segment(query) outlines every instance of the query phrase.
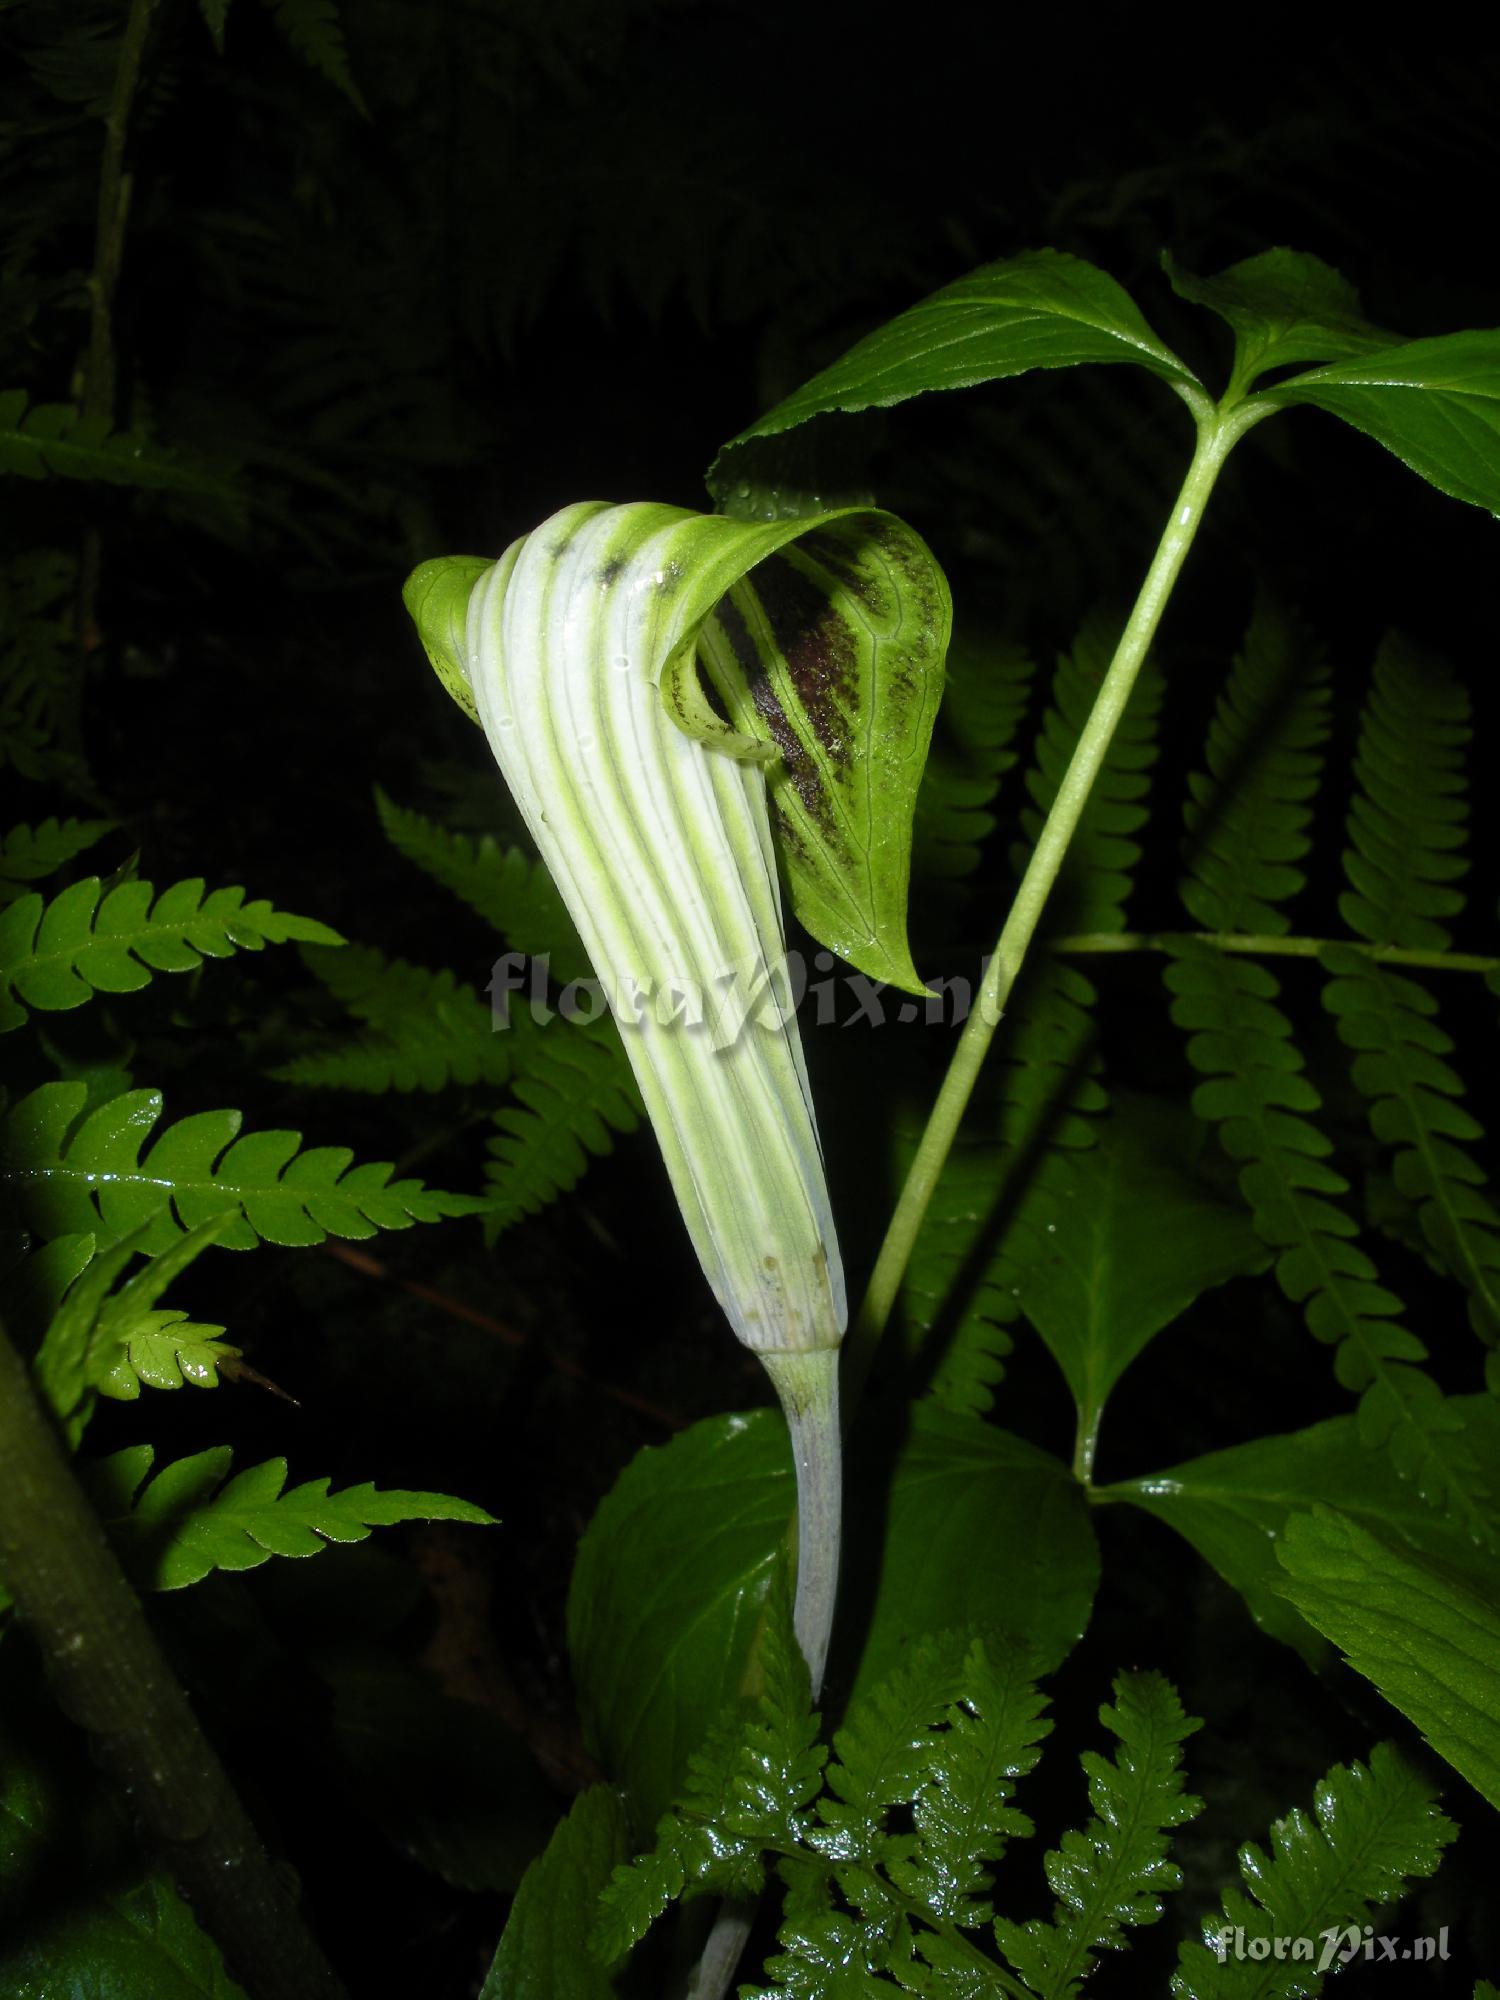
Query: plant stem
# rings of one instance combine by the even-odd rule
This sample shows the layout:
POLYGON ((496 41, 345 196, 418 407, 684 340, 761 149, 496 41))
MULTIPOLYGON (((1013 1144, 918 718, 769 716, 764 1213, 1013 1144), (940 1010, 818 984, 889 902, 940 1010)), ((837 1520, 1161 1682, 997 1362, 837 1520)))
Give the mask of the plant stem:
POLYGON ((1226 414, 1207 409, 1197 412, 1197 446, 1153 559, 1031 857, 921 1139, 875 1265, 866 1296, 846 1341, 846 1398, 850 1408, 857 1398, 888 1320, 927 1209, 1007 1001, 1189 548, 1197 533, 1210 494, 1231 448, 1251 425, 1275 407, 1251 401, 1226 414))
POLYGON ((825 1349, 808 1352, 762 1352, 760 1357, 776 1389, 791 1436, 797 1483, 797 1558, 794 1630, 810 1674, 813 1700, 820 1696, 831 1633, 839 1569, 841 1526, 841 1443, 838 1401, 839 1349, 825 1349))
POLYGON ((0 1573, 47 1660, 59 1706, 88 1733, 97 1760, 122 1789, 143 1834, 158 1848, 203 1926, 220 1945, 233 1973, 257 2000, 337 2000, 343 1991, 302 1922, 283 1874, 268 1856, 158 1645, 103 1530, 80 1489, 53 1423, 34 1391, 27 1369, 0 1328, 0 1573))
POLYGON ((1375 963, 1485 974, 1500 972, 1500 958, 1442 950, 1368 944, 1359 940, 1302 936, 1225 933, 1160 933, 1119 932, 1069 935, 1047 940, 1048 950, 1063 955, 1099 955, 1115 953, 1164 952, 1183 942, 1202 944, 1222 952, 1242 955, 1317 958, 1331 943, 1358 951, 1375 963))

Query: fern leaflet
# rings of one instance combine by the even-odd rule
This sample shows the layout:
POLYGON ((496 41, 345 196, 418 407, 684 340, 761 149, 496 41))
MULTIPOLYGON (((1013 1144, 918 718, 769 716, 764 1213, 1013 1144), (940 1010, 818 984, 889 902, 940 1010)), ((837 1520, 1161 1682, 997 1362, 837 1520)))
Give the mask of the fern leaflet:
POLYGON ((557 978, 565 981, 584 975, 589 969, 587 957, 560 896, 544 866, 515 848, 504 848, 488 833, 475 840, 395 804, 377 787, 376 803, 385 835, 398 852, 470 906, 493 929, 526 955, 548 955, 557 978))
POLYGON ((195 1583, 216 1570, 240 1571, 258 1567, 273 1556, 302 1557, 318 1554, 330 1543, 354 1543, 365 1540, 372 1528, 416 1520, 443 1520, 492 1526, 493 1517, 471 1503, 434 1493, 377 1490, 369 1482, 331 1494, 327 1477, 286 1489, 287 1462, 279 1457, 231 1476, 232 1452, 221 1446, 169 1463, 150 1477, 155 1449, 142 1444, 111 1455, 89 1470, 89 1483, 109 1533, 122 1547, 132 1575, 146 1587, 168 1591, 195 1583))
POLYGON ((43 1235, 96 1234, 104 1244, 143 1228, 142 1249, 158 1255, 195 1226, 228 1213, 232 1219, 219 1240, 228 1248, 249 1249, 260 1239, 284 1245, 316 1245, 329 1235, 356 1240, 419 1222, 480 1212, 486 1204, 478 1198, 431 1191, 415 1179, 392 1181, 389 1163, 352 1164, 352 1152, 340 1147, 301 1148, 300 1134, 283 1130, 240 1135, 241 1114, 233 1109, 200 1113, 172 1124, 141 1152, 164 1107, 159 1091, 130 1091, 83 1115, 88 1094, 84 1083, 68 1081, 43 1085, 16 1103, 0 1126, 0 1191, 7 1191, 27 1224, 43 1235))
POLYGON ((1033 1833, 1031 1820, 1009 1802, 1017 1779, 1031 1770, 1040 1758, 1040 1743, 1052 1726, 1043 1713, 1046 1705, 1023 1650, 1007 1645, 997 1661, 981 1641, 974 1641, 963 1667, 963 1694, 949 1709, 929 1775, 912 1802, 917 1844, 909 1857, 890 1858, 890 1879, 941 1923, 971 1927, 987 1922, 993 1914, 985 1895, 992 1883, 988 1865, 1000 1859, 1009 1840, 1033 1833))
POLYGON ((206 893, 201 877, 181 881, 157 895, 150 883, 131 879, 104 893, 96 876, 72 884, 48 904, 38 892, 22 897, 0 916, 0 1032, 24 1022, 25 1007, 60 1012, 85 1004, 98 991, 123 994, 146 986, 155 972, 194 971, 205 958, 292 940, 336 946, 342 942, 337 933, 321 923, 274 909, 265 899, 246 903, 242 887, 227 887, 206 893))
POLYGON ((189 1384, 201 1388, 217 1387, 219 1365, 236 1361, 242 1351, 219 1338, 227 1331, 222 1325, 193 1322, 181 1309, 155 1308, 145 1313, 121 1344, 115 1360, 97 1376, 98 1392, 115 1400, 136 1400, 143 1386, 170 1391, 189 1384))
POLYGON ((433 970, 386 957, 375 949, 346 946, 336 951, 310 950, 303 955, 318 979, 368 1031, 355 1039, 293 1058, 272 1073, 281 1080, 298 1085, 375 1093, 419 1090, 435 1092, 451 1084, 504 1083, 511 1073, 513 1038, 497 1031, 489 1010, 469 985, 459 983, 449 970, 433 970))
POLYGON ((1203 1802, 1183 1791, 1181 1742, 1201 1724, 1185 1714, 1174 1690, 1160 1675, 1149 1674, 1121 1675, 1114 1684, 1115 1705, 1102 1707, 1099 1717, 1121 1743, 1113 1761, 1089 1752, 1082 1757, 1095 1817, 1085 1831, 1065 1833, 1060 1849, 1046 1856, 1046 1875, 1059 1904, 1052 1922, 1020 1925, 998 1918, 994 1930, 1002 1952, 1040 2000, 1076 2000, 1099 1948, 1120 1947, 1122 1927, 1153 1923, 1162 1915, 1161 1892, 1181 1887, 1182 1872, 1167 1860, 1166 1831, 1197 1815, 1203 1802))
MULTIPOLYGON (((1162 678, 1148 661, 1117 727, 1071 843, 1049 907, 1049 929, 1096 934, 1125 929, 1124 907, 1142 849, 1135 837, 1149 818, 1145 800, 1157 751, 1157 727, 1163 692, 1162 678)), ((1059 658, 1049 706, 1035 748, 1035 764, 1025 780, 1034 809, 1023 813, 1022 824, 1029 838, 1035 842, 1054 800, 1111 658, 1117 633, 1109 621, 1096 613, 1085 622, 1070 653, 1059 658)))
POLYGON ((1180 888, 1190 915, 1208 931, 1284 935, 1291 923, 1281 906, 1305 885, 1301 864, 1312 845, 1309 830, 1329 726, 1327 670, 1306 633, 1272 599, 1259 598, 1216 710, 1204 749, 1208 772, 1191 774, 1185 816, 1189 873, 1180 888))
POLYGON ((790 1595, 783 1572, 773 1582, 758 1657, 763 1682, 750 1717, 727 1717, 692 1761, 683 1803, 659 1822, 655 1848, 616 1872, 603 1893, 592 1946, 606 1963, 622 1958, 671 1902, 688 1890, 744 1897, 759 1893, 764 1877, 760 1854, 770 1847, 792 1852, 810 1824, 806 1809, 819 1790, 825 1753, 817 1742, 818 1717, 812 1712, 807 1671, 793 1635, 790 1595))
POLYGON ((540 1023, 518 1008, 504 1039, 510 1044, 515 1073, 512 1102, 494 1115, 498 1134, 488 1142, 486 1227, 492 1236, 573 1188, 586 1170, 589 1155, 608 1154, 615 1134, 636 1130, 642 1114, 637 1087, 612 1019, 604 1014, 591 1021, 540 1023))
POLYGON ((1322 1990, 1324 1971, 1311 1956, 1319 1941, 1331 1942, 1330 1964, 1347 1926, 1359 1941, 1369 1909, 1399 1899, 1409 1879, 1430 1876, 1458 1830, 1436 1807, 1434 1790, 1389 1744, 1377 1744, 1367 1765, 1335 1766, 1316 1788, 1313 1819, 1297 1808, 1272 1826, 1270 1856, 1248 1843, 1241 1853, 1241 1871, 1249 1897, 1232 1887, 1224 1892, 1221 1917, 1204 1921, 1205 1943, 1184 1943, 1171 1987, 1174 2000, 1304 2000, 1322 1990), (1232 1946, 1236 1933, 1242 1938, 1289 1938, 1310 1944, 1305 1956, 1284 1959, 1237 1957, 1232 1946))
POLYGON ((917 1642, 906 1662, 853 1706, 845 1724, 835 1737, 827 1781, 829 1795, 819 1803, 821 1826, 809 1839, 820 1854, 838 1862, 875 1860, 889 1810, 912 1799, 929 1775, 940 1729, 961 1693, 967 1646, 956 1634, 928 1635, 917 1642))
MULTIPOLYGON (((1468 1291, 1472 1323, 1492 1345, 1500 1336, 1500 1218, 1484 1192, 1485 1174, 1465 1147, 1483 1138, 1483 1128, 1465 1108, 1465 1085, 1449 1063, 1454 1043, 1436 1021, 1437 1005, 1424 988, 1349 947, 1334 946, 1322 954, 1331 979, 1323 995, 1343 1041, 1357 1053, 1351 1069, 1377 1139, 1396 1148, 1392 1172, 1397 1190, 1413 1205, 1428 1253, 1468 1291)), ((1351 811, 1345 867, 1352 886, 1339 905, 1350 926, 1369 943, 1446 950, 1451 939, 1442 918, 1459 914, 1464 897, 1452 885, 1466 866, 1461 854, 1467 810, 1462 759, 1469 732, 1469 697, 1440 664, 1388 639, 1378 654, 1354 771, 1359 788, 1351 811)))
POLYGON ((289 46, 313 69, 334 85, 355 109, 368 116, 367 108, 350 71, 342 24, 337 0, 267 0, 272 16, 289 46))
POLYGON ((1017 761, 1012 745, 1026 709, 1034 663, 1012 645, 991 643, 981 646, 959 639, 948 651, 946 684, 934 743, 919 789, 913 829, 913 877, 941 906, 956 907, 964 900, 966 882, 978 866, 983 845, 997 823, 991 808, 1001 780, 1017 761))
POLYGON ((57 872, 115 828, 116 822, 106 819, 60 821, 53 816, 34 826, 14 826, 0 842, 0 907, 26 892, 28 886, 57 872))
MULTIPOLYGON (((1477 1466, 1461 1448, 1438 1388, 1420 1367, 1426 1348, 1400 1321, 1402 1302, 1380 1283, 1375 1266, 1355 1240, 1358 1229, 1343 1203, 1350 1184, 1328 1161, 1333 1146, 1310 1118, 1322 1105, 1277 999, 1281 988, 1262 965, 1184 940, 1173 946, 1165 975, 1176 1023, 1189 1031, 1188 1060, 1206 1079, 1193 1094, 1194 1110, 1219 1128, 1258 1232, 1277 1256, 1276 1277, 1318 1338, 1335 1346, 1338 1379, 1361 1395, 1360 1418, 1367 1442, 1387 1444, 1398 1467, 1431 1501, 1448 1505, 1482 1539, 1490 1536, 1486 1490, 1477 1466)), ((1310 800, 1324 733, 1324 693, 1319 678, 1301 682, 1290 703, 1277 698, 1295 656, 1290 635, 1267 626, 1268 613, 1259 611, 1216 716, 1209 742, 1215 785, 1196 787, 1185 900, 1196 919, 1222 931, 1251 918, 1267 933, 1288 928, 1281 906, 1300 888, 1310 800)))
POLYGON ((185 464, 172 453, 133 433, 112 433, 104 419, 86 418, 70 404, 38 405, 27 411, 28 395, 23 388, 0 393, 0 473, 7 472, 32 480, 44 479, 48 474, 148 488, 184 491, 237 504, 239 499, 232 486, 213 474, 185 464))

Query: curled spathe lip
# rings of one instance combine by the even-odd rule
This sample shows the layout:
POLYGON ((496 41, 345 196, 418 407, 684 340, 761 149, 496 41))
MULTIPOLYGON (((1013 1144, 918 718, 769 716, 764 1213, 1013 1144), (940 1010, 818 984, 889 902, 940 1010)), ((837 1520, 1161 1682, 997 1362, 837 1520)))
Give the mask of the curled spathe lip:
MULTIPOLYGON (((762 763, 772 752, 719 719, 698 688, 691 659, 697 628, 712 605, 760 556, 797 532, 785 523, 758 530, 658 505, 570 506, 513 545, 474 585, 467 604, 466 655, 469 685, 490 745, 608 992, 622 979, 697 979, 705 992, 742 993, 763 979, 769 991, 785 949, 762 763)), ((711 1287, 740 1339, 755 1350, 803 1352, 837 1346, 847 1320, 843 1276, 796 1022, 769 1008, 749 1033, 686 1034, 648 1012, 624 1039, 688 1229, 711 1287)))

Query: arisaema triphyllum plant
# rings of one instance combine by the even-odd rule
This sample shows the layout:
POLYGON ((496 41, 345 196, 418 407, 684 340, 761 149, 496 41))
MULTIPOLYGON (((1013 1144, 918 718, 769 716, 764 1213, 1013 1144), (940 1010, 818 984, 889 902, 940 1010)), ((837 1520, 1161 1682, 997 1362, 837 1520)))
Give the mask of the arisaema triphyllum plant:
POLYGON ((708 1281, 736 1336, 762 1360, 791 1432, 798 1496, 795 1631, 817 1693, 828 1651, 840 1540, 838 1354, 847 1319, 844 1276, 795 1012, 798 985, 788 961, 778 879, 779 851, 793 908, 813 936, 867 975, 922 993, 904 932, 913 808, 940 694, 951 607, 944 577, 919 536, 889 515, 856 508, 773 522, 745 522, 658 505, 585 503, 566 508, 491 563, 460 557, 424 564, 409 581, 406 600, 444 685, 483 727, 507 784, 567 904, 621 1032, 684 1220, 708 1281))

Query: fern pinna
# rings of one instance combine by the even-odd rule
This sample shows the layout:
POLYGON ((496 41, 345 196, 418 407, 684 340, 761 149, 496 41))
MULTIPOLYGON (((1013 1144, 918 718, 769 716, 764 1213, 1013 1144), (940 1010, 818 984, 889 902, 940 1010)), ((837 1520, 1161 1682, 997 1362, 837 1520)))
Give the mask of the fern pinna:
MULTIPOLYGON (((1349 1181, 1330 1161, 1333 1145, 1313 1120, 1323 1103, 1278 1000, 1279 982, 1266 966, 1227 947, 1286 937, 1291 925, 1284 906, 1300 888, 1326 720, 1323 674, 1294 625, 1262 604, 1218 708, 1208 743, 1209 778, 1193 781, 1183 902, 1212 936, 1169 944, 1173 1020, 1189 1031, 1188 1059, 1205 1078, 1192 1099, 1198 1114, 1219 1127, 1260 1234, 1276 1254, 1276 1276, 1317 1337, 1335 1347, 1339 1380, 1359 1394, 1362 1428, 1369 1442, 1387 1445, 1400 1469, 1432 1500, 1455 1511, 1483 1538, 1492 1532, 1486 1481, 1436 1383, 1421 1367, 1427 1349, 1402 1321, 1403 1302, 1380 1281, 1348 1204, 1349 1181)), ((1449 790, 1441 790, 1431 816, 1440 829, 1438 878, 1451 872, 1449 790)), ((1360 775, 1384 785, 1378 752, 1361 760, 1360 775)), ((1361 854, 1352 868, 1357 883, 1378 880, 1361 854)), ((1358 916, 1372 904, 1346 901, 1346 914, 1358 916)), ((1355 821, 1361 831, 1374 825, 1366 812, 1355 821)), ((1364 958, 1357 978, 1376 976, 1364 958)))

